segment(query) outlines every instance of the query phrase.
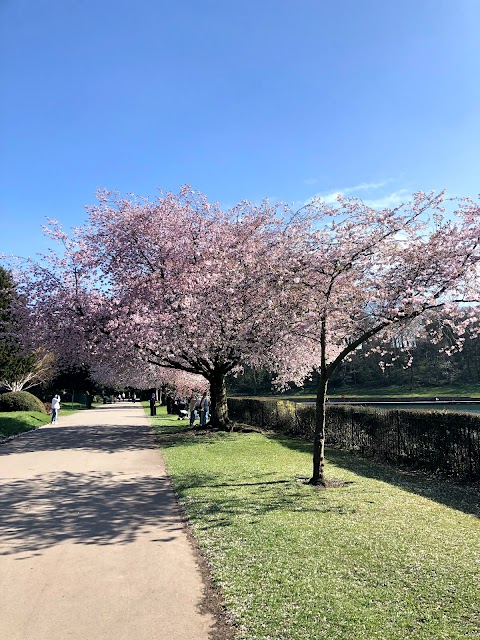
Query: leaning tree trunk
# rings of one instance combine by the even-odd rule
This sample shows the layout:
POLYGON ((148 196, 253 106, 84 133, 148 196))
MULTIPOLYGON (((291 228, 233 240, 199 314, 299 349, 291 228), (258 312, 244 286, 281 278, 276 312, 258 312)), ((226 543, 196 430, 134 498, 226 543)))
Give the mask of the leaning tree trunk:
POLYGON ((326 422, 326 396, 328 381, 323 371, 319 378, 316 401, 316 414, 314 438, 313 457, 313 475, 309 483, 315 485, 325 485, 324 468, 325 430, 326 422))
POLYGON ((225 374, 216 371, 209 379, 210 387, 210 397, 211 401, 210 414, 210 423, 212 427, 225 428, 228 426, 230 421, 228 415, 227 395, 225 379, 225 374))

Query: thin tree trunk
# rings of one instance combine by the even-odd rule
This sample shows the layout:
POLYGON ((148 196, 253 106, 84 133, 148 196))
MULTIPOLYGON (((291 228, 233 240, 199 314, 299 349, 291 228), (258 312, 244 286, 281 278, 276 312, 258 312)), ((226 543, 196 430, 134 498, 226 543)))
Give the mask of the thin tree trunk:
POLYGON ((210 384, 210 396, 211 400, 210 415, 210 423, 212 427, 225 428, 228 426, 230 421, 228 416, 227 393, 225 379, 225 374, 216 372, 209 380, 210 384))
POLYGON ((317 390, 316 405, 316 417, 314 437, 313 466, 313 475, 309 483, 315 485, 325 485, 324 468, 325 430, 326 420, 326 397, 328 381, 323 371, 319 377, 319 382, 317 390))

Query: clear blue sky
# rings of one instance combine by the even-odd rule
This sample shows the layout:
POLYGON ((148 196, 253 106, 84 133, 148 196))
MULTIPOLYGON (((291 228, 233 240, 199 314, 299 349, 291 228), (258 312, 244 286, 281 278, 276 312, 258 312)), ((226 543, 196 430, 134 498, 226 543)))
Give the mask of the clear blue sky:
POLYGON ((374 201, 394 202, 413 190, 446 188, 453 193, 477 196, 480 191, 480 0, 117 0, 0 0, 1 115, 0 120, 0 252, 28 255, 47 248, 39 227, 47 216, 58 218, 68 227, 85 221, 84 205, 93 203, 97 186, 154 197, 157 188, 175 190, 187 183, 228 207, 241 199, 259 200, 264 197, 301 203, 317 193, 328 197, 338 190, 374 201))

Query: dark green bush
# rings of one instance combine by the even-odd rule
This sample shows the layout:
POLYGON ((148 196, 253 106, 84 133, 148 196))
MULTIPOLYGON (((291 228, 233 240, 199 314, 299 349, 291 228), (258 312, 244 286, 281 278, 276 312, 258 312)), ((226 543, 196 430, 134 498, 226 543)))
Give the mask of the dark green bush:
POLYGON ((8 392, 0 395, 0 411, 8 412, 13 411, 34 411, 43 413, 47 412, 41 400, 32 394, 26 391, 19 391, 17 392, 8 392))

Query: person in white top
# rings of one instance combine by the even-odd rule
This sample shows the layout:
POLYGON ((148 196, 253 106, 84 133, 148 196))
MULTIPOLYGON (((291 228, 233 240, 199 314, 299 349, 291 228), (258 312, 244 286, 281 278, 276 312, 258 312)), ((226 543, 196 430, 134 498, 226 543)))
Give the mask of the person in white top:
POLYGON ((55 395, 52 400, 51 404, 52 408, 52 416, 51 423, 57 423, 58 413, 60 409, 60 397, 59 395, 55 395))

